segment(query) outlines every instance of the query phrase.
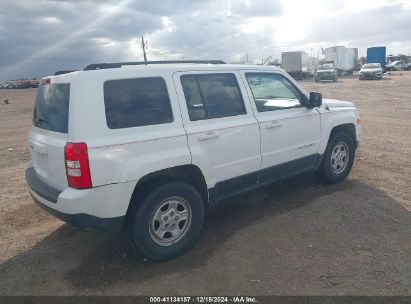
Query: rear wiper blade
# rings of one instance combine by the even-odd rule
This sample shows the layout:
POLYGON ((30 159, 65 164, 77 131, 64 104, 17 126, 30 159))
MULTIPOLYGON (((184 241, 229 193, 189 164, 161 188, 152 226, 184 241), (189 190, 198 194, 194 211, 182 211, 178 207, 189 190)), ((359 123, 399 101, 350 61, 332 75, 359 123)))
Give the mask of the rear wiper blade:
POLYGON ((41 118, 38 118, 34 119, 33 117, 33 122, 36 124, 41 124, 45 123, 49 125, 51 124, 47 121, 41 118))

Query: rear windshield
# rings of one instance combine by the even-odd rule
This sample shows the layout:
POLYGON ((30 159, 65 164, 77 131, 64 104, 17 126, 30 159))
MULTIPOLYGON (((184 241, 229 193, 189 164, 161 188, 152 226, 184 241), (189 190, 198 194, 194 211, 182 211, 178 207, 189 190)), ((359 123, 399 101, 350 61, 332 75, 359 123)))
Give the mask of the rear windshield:
POLYGON ((70 84, 49 84, 45 85, 42 85, 38 88, 33 117, 33 123, 36 127, 56 132, 64 133, 68 133, 68 112, 69 104, 70 84))

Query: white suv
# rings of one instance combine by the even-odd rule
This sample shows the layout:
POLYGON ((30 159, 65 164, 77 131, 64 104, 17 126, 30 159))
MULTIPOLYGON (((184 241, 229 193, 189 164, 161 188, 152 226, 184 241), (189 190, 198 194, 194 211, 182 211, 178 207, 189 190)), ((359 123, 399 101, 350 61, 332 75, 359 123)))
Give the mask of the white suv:
POLYGON ((198 238, 203 224, 204 212, 226 198, 306 171, 316 171, 330 183, 343 180, 352 168, 360 130, 358 111, 351 102, 323 100, 320 93, 313 92, 309 94, 283 70, 270 66, 251 66, 222 64, 218 61, 195 63, 126 63, 91 65, 84 70, 42 79, 36 98, 32 128, 29 135, 31 158, 26 170, 26 178, 30 193, 39 205, 60 219, 77 226, 96 228, 112 232, 128 231, 135 246, 142 255, 157 261, 172 258, 188 250, 198 238))

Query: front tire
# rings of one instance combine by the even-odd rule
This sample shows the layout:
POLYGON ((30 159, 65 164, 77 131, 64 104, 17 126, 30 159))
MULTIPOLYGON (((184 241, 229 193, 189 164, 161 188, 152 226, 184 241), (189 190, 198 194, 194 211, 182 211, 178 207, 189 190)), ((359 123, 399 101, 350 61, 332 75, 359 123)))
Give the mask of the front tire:
POLYGON ((168 260, 182 254, 190 249, 199 236, 203 225, 204 217, 204 208, 203 201, 200 195, 193 186, 182 182, 169 182, 158 187, 148 194, 137 209, 132 215, 132 222, 130 226, 130 234, 133 244, 138 252, 147 258, 153 261, 161 261, 168 260))
POLYGON ((341 181, 347 177, 350 172, 353 165, 354 160, 355 156, 355 144, 353 138, 349 134, 344 132, 340 132, 332 136, 329 141, 327 146, 321 166, 318 172, 321 177, 328 183, 336 183, 341 181))

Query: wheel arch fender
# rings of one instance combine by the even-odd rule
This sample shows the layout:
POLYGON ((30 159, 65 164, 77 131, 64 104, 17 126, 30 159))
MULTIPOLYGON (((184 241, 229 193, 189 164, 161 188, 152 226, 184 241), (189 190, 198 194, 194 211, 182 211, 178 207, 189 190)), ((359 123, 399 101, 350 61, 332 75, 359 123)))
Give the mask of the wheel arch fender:
POLYGON ((340 111, 338 114, 335 112, 333 113, 337 115, 326 115, 326 118, 322 119, 322 123, 324 132, 322 137, 323 139, 320 148, 320 154, 324 154, 327 147, 329 141, 332 136, 339 131, 346 132, 351 135, 356 146, 357 144, 359 129, 357 122, 357 114, 352 111, 340 111))
POLYGON ((131 197, 126 215, 126 225, 131 222, 130 216, 138 209, 140 204, 150 192, 161 184, 174 181, 181 181, 192 185, 200 194, 203 200, 205 209, 209 207, 208 200, 208 189, 205 178, 200 168, 192 164, 185 164, 177 166, 159 170, 148 173, 140 178, 136 184, 133 193, 131 197))

